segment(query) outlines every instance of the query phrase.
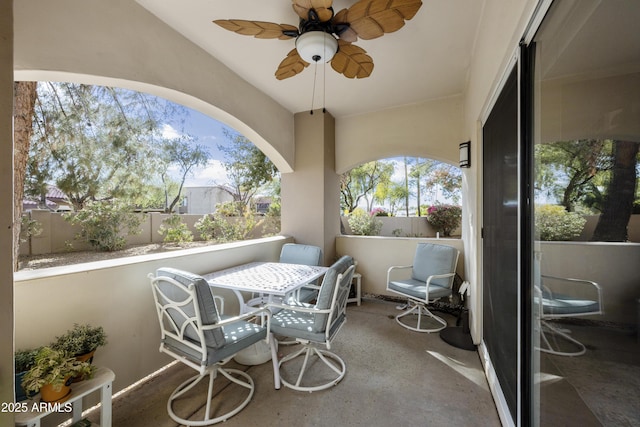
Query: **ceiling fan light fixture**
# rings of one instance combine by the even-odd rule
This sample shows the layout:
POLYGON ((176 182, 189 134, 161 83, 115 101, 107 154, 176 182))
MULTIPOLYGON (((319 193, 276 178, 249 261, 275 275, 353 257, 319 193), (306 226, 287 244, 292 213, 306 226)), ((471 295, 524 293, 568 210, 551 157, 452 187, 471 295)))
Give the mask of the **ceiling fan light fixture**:
POLYGON ((323 31, 309 31, 302 34, 296 39, 296 48, 301 58, 308 63, 325 63, 330 61, 338 50, 338 42, 335 37, 323 31))

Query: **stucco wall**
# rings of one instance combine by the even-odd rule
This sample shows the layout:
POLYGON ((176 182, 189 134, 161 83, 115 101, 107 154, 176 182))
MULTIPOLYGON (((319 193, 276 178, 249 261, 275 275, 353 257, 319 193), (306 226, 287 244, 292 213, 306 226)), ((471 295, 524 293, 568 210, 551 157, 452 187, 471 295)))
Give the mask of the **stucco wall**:
MULTIPOLYGON (((169 266, 201 274, 252 261, 274 261, 278 259, 282 245, 294 239, 280 236, 269 238, 223 245, 135 257, 15 273, 15 343, 18 350, 48 344, 55 336, 63 333, 77 322, 103 326, 108 336, 108 344, 97 352, 94 363, 111 368, 115 372, 114 393, 160 368, 173 360, 158 352, 160 333, 149 281, 146 276, 160 267, 169 266)), ((220 294, 225 298, 225 313, 233 314, 238 312, 237 297, 230 291, 220 290, 220 294)))
POLYGON ((457 165, 459 158, 458 144, 469 139, 464 131, 463 96, 454 97, 429 101, 367 114, 336 119, 336 172, 342 173, 358 165, 369 161, 398 156, 426 157, 457 165))

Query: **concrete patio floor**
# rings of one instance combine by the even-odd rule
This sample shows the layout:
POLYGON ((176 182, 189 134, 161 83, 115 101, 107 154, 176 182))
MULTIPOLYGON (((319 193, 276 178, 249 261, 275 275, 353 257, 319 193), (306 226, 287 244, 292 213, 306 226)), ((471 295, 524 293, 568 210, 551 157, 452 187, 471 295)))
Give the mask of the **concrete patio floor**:
MULTIPOLYGON (((279 390, 274 389, 272 363, 248 367, 231 362, 227 366, 239 367, 249 373, 255 382, 255 393, 247 408, 223 423, 227 427, 256 425, 267 426, 295 425, 300 426, 379 426, 402 425, 465 426, 500 426, 499 418, 485 378, 477 352, 459 349, 446 344, 437 334, 425 334, 413 332, 400 327, 392 317, 398 313, 395 303, 365 299, 360 306, 349 304, 347 311, 348 321, 336 338, 332 350, 343 358, 347 366, 347 375, 338 385, 327 390, 310 393, 294 391, 283 387, 279 390)), ((177 364, 133 390, 115 399, 113 403, 113 427, 165 427, 178 425, 168 416, 166 407, 167 399, 175 387, 195 372, 191 369, 177 364)), ((204 388, 194 393, 195 398, 186 401, 185 413, 196 412, 206 396, 204 388)), ((291 351, 293 346, 280 346, 280 353, 291 351)), ((89 419, 98 423, 98 414, 92 414, 89 419)), ((448 316, 449 324, 455 323, 455 318, 448 316)))
MULTIPOLYGON (((245 409, 225 422, 224 426, 326 426, 389 426, 393 425, 466 426, 499 426, 500 422, 477 352, 464 350, 448 345, 436 334, 416 333, 400 327, 393 318, 398 312, 395 303, 373 299, 364 299, 361 306, 350 304, 347 310, 347 323, 336 338, 332 350, 343 358, 347 366, 347 375, 338 385, 327 390, 311 393, 294 391, 284 387, 274 390, 271 362, 255 366, 240 365, 232 361, 227 366, 241 369, 250 374, 255 383, 255 395, 245 409)), ((569 324, 572 334, 587 346, 586 354, 579 357, 541 355, 542 372, 540 425, 591 426, 640 426, 640 343, 634 332, 628 329, 574 325, 569 324)), ((168 416, 166 406, 168 397, 177 385, 194 374, 193 370, 181 364, 176 364, 113 401, 113 427, 171 427, 179 425, 168 416)), ((207 394, 203 386, 179 404, 184 414, 198 414, 207 394)), ((226 401, 232 401, 238 394, 236 385, 224 390, 226 401)), ((293 350, 295 346, 281 346, 279 352, 283 354, 293 350)), ((100 421, 97 411, 88 417, 93 423, 100 421)), ((454 316, 443 315, 452 326, 455 322, 454 316)))

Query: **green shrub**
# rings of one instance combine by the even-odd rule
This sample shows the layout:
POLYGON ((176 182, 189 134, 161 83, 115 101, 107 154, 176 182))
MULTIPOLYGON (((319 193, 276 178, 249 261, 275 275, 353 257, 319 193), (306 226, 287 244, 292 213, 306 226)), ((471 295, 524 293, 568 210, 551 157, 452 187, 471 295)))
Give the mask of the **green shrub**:
POLYGON ((540 205, 535 208, 535 232, 539 239, 543 241, 568 241, 580 235, 586 222, 585 218, 574 212, 568 212, 563 206, 553 205, 540 205))
POLYGON ((236 217, 243 216, 244 211, 244 207, 242 203, 237 201, 227 201, 229 202, 224 202, 216 204, 216 211, 215 211, 218 216, 232 217, 236 217))
POLYGON ((131 211, 130 207, 111 201, 93 201, 85 204, 84 208, 76 213, 65 214, 64 218, 72 224, 80 224, 81 231, 76 238, 87 241, 90 245, 98 250, 105 251, 114 251, 123 249, 126 245, 126 238, 121 234, 124 232, 128 235, 139 234, 141 231, 140 227, 142 220, 141 216, 131 211))
POLYGON ((218 226, 217 222, 212 214, 205 215, 196 222, 194 226, 198 231, 200 235, 203 240, 208 241, 215 239, 215 231, 218 226))
POLYGON ((195 227, 200 233, 203 240, 213 240, 219 243, 231 242, 246 239, 256 226, 255 214, 247 208, 241 218, 233 217, 206 215, 201 218, 196 222, 195 227))
POLYGON ((193 233, 188 229, 187 224, 183 222, 179 214, 171 214, 170 216, 164 219, 157 232, 163 236, 163 242, 168 243, 168 242, 175 243, 184 243, 193 241, 193 233))
POLYGON ((452 231, 453 231, 459 227, 461 223, 462 214, 462 210, 460 206, 450 205, 446 205, 435 205, 431 206, 427 209, 426 216, 427 221, 436 231, 441 233, 446 237, 450 236, 452 231))
POLYGON ((381 220, 377 219, 375 216, 368 213, 364 210, 360 208, 357 208, 348 215, 348 221, 352 234, 370 236, 379 234, 383 224, 381 220))
POLYGON ((374 216, 387 217, 393 216, 391 214, 382 208, 378 207, 379 208, 374 208, 370 213, 370 215, 374 216))
POLYGON ((21 243, 27 241, 28 237, 37 236, 41 234, 43 230, 42 224, 38 221, 33 219, 28 214, 24 214, 21 219, 21 243))

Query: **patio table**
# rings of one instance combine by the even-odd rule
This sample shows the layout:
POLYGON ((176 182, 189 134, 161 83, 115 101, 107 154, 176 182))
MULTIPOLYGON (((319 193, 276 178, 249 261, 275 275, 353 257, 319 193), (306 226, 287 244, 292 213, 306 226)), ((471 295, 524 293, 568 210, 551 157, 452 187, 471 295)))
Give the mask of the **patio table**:
MULTIPOLYGON (((253 262, 202 275, 210 286, 223 288, 232 290, 238 298, 241 312, 249 312, 253 306, 272 301, 275 298, 285 298, 298 290, 305 285, 319 278, 327 271, 329 267, 273 262, 253 262), (242 292, 256 293, 262 296, 245 302, 242 292)), ((271 333, 270 340, 271 357, 273 362, 275 388, 279 390, 280 386, 276 340, 271 333)))

